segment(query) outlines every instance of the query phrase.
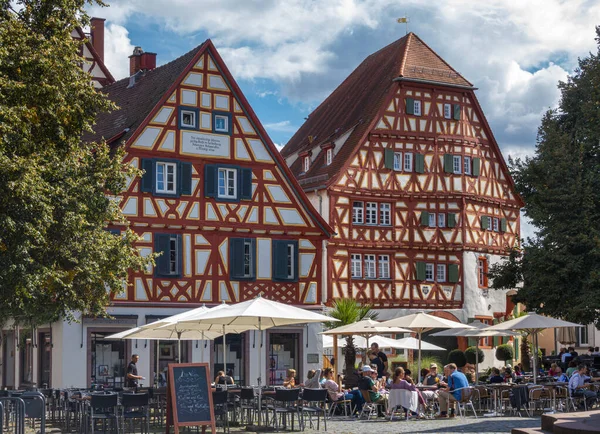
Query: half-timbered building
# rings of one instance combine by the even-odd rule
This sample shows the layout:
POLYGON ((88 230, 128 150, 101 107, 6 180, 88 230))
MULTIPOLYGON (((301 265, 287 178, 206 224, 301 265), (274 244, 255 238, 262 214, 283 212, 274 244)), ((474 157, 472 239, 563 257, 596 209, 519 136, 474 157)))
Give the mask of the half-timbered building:
POLYGON ((302 187, 336 233, 328 245, 325 282, 328 300, 347 297, 371 304, 380 311, 380 319, 415 310, 436 311, 440 315, 466 322, 472 317, 491 322, 511 312, 513 307, 504 292, 488 290, 487 269, 519 243, 519 211, 523 201, 514 192, 514 185, 500 150, 475 95, 475 87, 441 58, 416 35, 409 34, 366 58, 311 114, 283 149, 282 154, 302 187))
MULTIPOLYGON (((54 387, 120 382, 132 353, 141 355, 137 370, 148 379, 142 383, 151 384, 158 356, 161 372, 172 361, 211 361, 214 370, 231 369, 237 383, 255 384, 260 371, 267 384, 279 384, 285 375, 285 368, 296 368, 300 376, 308 369, 319 366, 319 325, 291 327, 266 331, 262 349, 258 332, 228 336, 225 350, 221 340, 183 343, 181 354, 177 354, 177 342, 156 343, 142 340, 125 342, 106 340, 107 335, 196 307, 244 301, 260 295, 267 298, 311 309, 320 309, 326 297, 322 282, 323 246, 332 233, 331 228, 313 207, 275 147, 211 41, 208 41, 172 62, 156 68, 156 55, 136 47, 129 59, 131 76, 102 87, 101 91, 120 108, 98 117, 94 135, 84 137, 90 141, 103 139, 113 146, 125 146, 127 163, 144 171, 141 177, 129 179, 125 191, 117 198, 131 228, 141 238, 137 245, 142 256, 159 253, 155 266, 139 272, 131 271, 124 291, 113 296, 109 312, 113 318, 82 318, 79 324, 58 323, 51 326, 52 356, 50 385, 54 387), (258 367, 258 351, 263 351, 263 365, 258 367), (227 351, 227 366, 223 367, 223 351, 227 351)), ((126 227, 112 223, 109 228, 117 237, 126 227)), ((35 362, 30 380, 36 382, 40 362, 35 362)))

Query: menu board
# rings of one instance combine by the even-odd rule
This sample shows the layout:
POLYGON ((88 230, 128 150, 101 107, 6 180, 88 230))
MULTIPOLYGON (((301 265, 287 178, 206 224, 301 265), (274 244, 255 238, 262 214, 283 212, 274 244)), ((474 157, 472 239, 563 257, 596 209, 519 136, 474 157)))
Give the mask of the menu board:
POLYGON ((196 426, 211 425, 213 434, 216 431, 209 367, 207 363, 185 363, 181 364, 168 364, 169 401, 167 407, 167 434, 171 424, 174 428, 175 434, 179 434, 179 426, 196 426))

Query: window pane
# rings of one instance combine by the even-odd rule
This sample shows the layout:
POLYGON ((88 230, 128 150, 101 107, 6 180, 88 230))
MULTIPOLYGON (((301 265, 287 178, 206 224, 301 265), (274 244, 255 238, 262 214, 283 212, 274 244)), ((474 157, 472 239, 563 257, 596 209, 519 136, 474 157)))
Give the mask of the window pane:
POLYGON ((427 262, 425 272, 425 276, 427 281, 433 281, 434 279, 434 264, 428 263, 427 262))
POLYGON ((159 191, 164 191, 165 187, 165 180, 164 171, 165 167, 163 163, 158 163, 156 166, 156 172, 157 170, 156 179, 156 190, 159 191))
POLYGON ((438 264, 437 267, 437 281, 440 282, 445 282, 446 280, 446 265, 444 264, 438 264))
POLYGON ((365 255, 365 278, 374 278, 376 277, 375 268, 375 255, 365 255))
POLYGON ((446 225, 445 219, 446 215, 443 213, 439 213, 438 216, 438 227, 445 227, 446 225))
POLYGON ((412 171, 413 155, 412 153, 405 153, 404 164, 404 171, 410 172, 412 171))
POLYGON ((382 203, 380 206, 380 224, 383 225, 390 225, 391 221, 391 215, 390 217, 391 209, 391 205, 388 203, 382 203))
POLYGON ((387 279, 390 277, 389 262, 389 256, 387 255, 380 255, 378 258, 378 266, 379 278, 383 279, 387 279))
POLYGON ((429 227, 436 227, 436 214, 434 213, 430 213, 428 214, 429 220, 429 227))
POLYGON ((352 254, 351 257, 351 273, 352 277, 361 277, 362 272, 361 271, 361 255, 357 254, 352 254))
POLYGON ((353 205, 353 223, 358 223, 362 224, 363 222, 363 202, 354 202, 353 205))
POLYGON ((369 202, 371 203, 367 203, 366 216, 366 223, 369 224, 377 224, 377 203, 369 202))
POLYGON ((459 156, 453 156, 453 170, 455 174, 460 174, 461 172, 461 157, 459 156))
POLYGON ((464 157, 464 173, 468 175, 472 174, 471 173, 471 158, 469 157, 464 157))
POLYGON ((251 277, 252 262, 251 251, 251 244, 249 241, 245 241, 247 242, 244 242, 244 276, 247 277, 251 277))
POLYGON ((170 237, 169 246, 169 271, 172 275, 177 273, 177 240, 175 237, 171 238, 170 237))
POLYGON ((394 153, 394 170, 399 171, 403 170, 402 169, 402 153, 394 153))
POLYGON ((290 278, 294 278, 294 247, 292 244, 288 244, 287 247, 287 277, 290 278))

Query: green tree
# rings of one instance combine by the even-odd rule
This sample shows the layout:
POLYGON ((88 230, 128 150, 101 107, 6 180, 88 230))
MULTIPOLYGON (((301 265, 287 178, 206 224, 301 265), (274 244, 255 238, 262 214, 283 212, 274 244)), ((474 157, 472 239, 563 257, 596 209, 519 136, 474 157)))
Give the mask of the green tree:
MULTIPOLYGON (((334 300, 332 308, 327 315, 340 321, 326 324, 327 328, 334 328, 352 324, 367 319, 376 319, 377 313, 372 310, 372 306, 368 305, 363 305, 353 299, 344 298, 334 300)), ((347 376, 351 374, 355 368, 357 349, 351 334, 346 337, 346 345, 344 351, 344 357, 345 365, 344 372, 347 376)))
POLYGON ((514 350, 512 346, 513 345, 505 344, 501 344, 496 347, 495 356, 497 360, 505 362, 512 360, 514 357, 514 350))
POLYGON ((525 201, 524 211, 536 229, 535 237, 525 241, 523 251, 513 251, 508 260, 489 270, 495 288, 514 288, 519 281, 523 286, 514 297, 515 301, 524 303, 528 310, 585 324, 593 322, 600 326, 600 26, 596 30, 599 50, 580 60, 578 67, 566 82, 560 82, 561 99, 558 109, 548 111, 542 120, 538 135, 535 156, 522 160, 511 161, 511 170, 518 192, 525 201))
POLYGON ((462 350, 458 349, 453 349, 455 350, 450 351, 448 355, 448 363, 455 363, 458 368, 460 368, 464 367, 467 363, 467 359, 465 354, 462 350))
POLYGON ((98 113, 116 108, 92 87, 90 76, 82 70, 80 53, 81 43, 70 37, 74 28, 89 23, 83 7, 100 1, 91 0, 0 0, 0 319, 11 317, 28 324, 45 323, 63 318, 72 319, 74 310, 94 315, 105 315, 110 291, 122 292, 128 269, 144 267, 150 260, 141 258, 133 244, 138 238, 129 230, 119 237, 106 231, 107 222, 125 222, 117 201, 111 198, 123 191, 127 177, 138 173, 123 163, 124 150, 112 150, 104 143, 81 143, 82 134, 91 129, 98 113))
POLYGON ((475 365, 477 361, 481 364, 485 359, 485 355, 482 349, 475 346, 471 346, 466 349, 464 353, 466 358, 467 363, 474 365, 475 365))

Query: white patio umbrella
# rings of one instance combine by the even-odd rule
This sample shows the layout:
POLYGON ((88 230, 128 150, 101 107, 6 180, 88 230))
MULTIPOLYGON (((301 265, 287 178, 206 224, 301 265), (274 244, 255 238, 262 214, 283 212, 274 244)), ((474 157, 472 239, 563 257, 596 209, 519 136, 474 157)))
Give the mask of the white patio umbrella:
MULTIPOLYGON (((182 321, 182 325, 191 329, 195 327, 205 327, 209 325, 236 327, 242 327, 259 330, 261 341, 260 349, 262 346, 262 331, 269 328, 302 323, 315 323, 339 321, 330 317, 289 305, 265 299, 259 296, 254 299, 231 305, 221 309, 208 311, 193 318, 188 318, 182 321)), ((261 386, 262 356, 262 351, 259 351, 259 376, 257 380, 259 388, 261 386)), ((259 393, 259 409, 261 397, 259 393)), ((259 426, 261 416, 259 411, 259 426)))
POLYGON ((478 384, 478 367, 479 359, 478 355, 479 347, 479 338, 483 337, 512 336, 516 333, 504 331, 497 331, 485 330, 490 326, 477 320, 468 324, 473 328, 467 329, 468 328, 451 329, 445 330, 432 334, 432 336, 445 336, 468 337, 477 338, 476 341, 476 384, 478 384))
POLYGON ((502 330, 514 330, 526 332, 532 335, 533 345, 533 371, 534 385, 537 381, 537 346, 538 334, 543 330, 550 328, 577 327, 583 327, 582 325, 565 321, 558 319, 544 316, 534 313, 529 313, 526 315, 494 325, 486 329, 487 330, 495 331, 502 330))
MULTIPOLYGON (((404 349, 415 350, 419 349, 419 341, 415 338, 411 337, 408 337, 397 340, 397 346, 394 348, 400 348, 404 349)), ((435 345, 425 341, 420 341, 421 349, 427 351, 445 351, 446 349, 435 345)))
POLYGON ((392 319, 381 323, 381 326, 398 327, 409 329, 418 334, 419 347, 418 350, 418 382, 421 383, 421 353, 422 333, 437 328, 472 328, 469 326, 464 324, 427 314, 423 312, 416 313, 392 319))

